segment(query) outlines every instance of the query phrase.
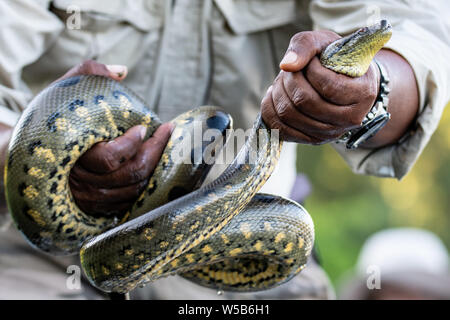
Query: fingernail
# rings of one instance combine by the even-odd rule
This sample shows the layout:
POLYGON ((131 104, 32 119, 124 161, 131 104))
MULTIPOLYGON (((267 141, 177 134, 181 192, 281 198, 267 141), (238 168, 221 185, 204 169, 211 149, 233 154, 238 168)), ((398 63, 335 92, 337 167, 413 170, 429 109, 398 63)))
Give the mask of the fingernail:
POLYGON ((172 134, 175 128, 175 124, 171 122, 169 123, 170 129, 170 133, 172 134))
POLYGON ((106 67, 111 73, 115 74, 120 78, 122 78, 127 72, 128 71, 126 66, 122 65, 106 65, 106 67))
POLYGON ((144 140, 146 133, 147 129, 146 127, 141 125, 140 132, 141 140, 144 140))
POLYGON ((291 64, 296 62, 298 58, 298 55, 294 52, 293 51, 289 51, 284 57, 281 62, 280 65, 291 64))

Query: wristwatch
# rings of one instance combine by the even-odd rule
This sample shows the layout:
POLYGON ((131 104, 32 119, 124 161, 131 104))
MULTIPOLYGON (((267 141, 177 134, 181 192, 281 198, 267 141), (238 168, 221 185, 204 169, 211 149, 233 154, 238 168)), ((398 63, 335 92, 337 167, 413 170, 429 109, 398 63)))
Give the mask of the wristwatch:
POLYGON ((346 133, 337 140, 337 142, 345 143, 347 149, 356 149, 363 143, 372 137, 381 129, 386 125, 390 118, 390 114, 387 109, 389 101, 388 95, 390 91, 388 85, 390 80, 385 69, 379 62, 374 59, 374 61, 380 71, 380 88, 374 105, 363 120, 361 126, 346 133))

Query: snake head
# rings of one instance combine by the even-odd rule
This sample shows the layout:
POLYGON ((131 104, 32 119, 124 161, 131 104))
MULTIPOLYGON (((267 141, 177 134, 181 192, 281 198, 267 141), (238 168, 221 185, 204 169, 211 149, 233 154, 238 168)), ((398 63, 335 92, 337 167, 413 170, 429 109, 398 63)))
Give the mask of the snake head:
POLYGON ((338 73, 344 74, 353 77, 358 77, 364 75, 367 71, 374 56, 387 42, 391 38, 392 32, 392 26, 385 20, 381 20, 380 22, 371 26, 362 28, 351 34, 335 41, 326 47, 321 54, 320 60, 322 65, 338 73))

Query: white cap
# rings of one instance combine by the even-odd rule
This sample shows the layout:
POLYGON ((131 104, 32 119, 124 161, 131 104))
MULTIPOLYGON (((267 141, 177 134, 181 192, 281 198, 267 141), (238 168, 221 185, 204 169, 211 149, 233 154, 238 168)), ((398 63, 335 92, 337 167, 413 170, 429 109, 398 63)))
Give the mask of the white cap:
POLYGON ((378 267, 381 274, 410 271, 417 272, 423 272, 433 274, 448 274, 449 260, 447 249, 439 238, 431 232, 420 229, 410 228, 397 228, 395 229, 388 229, 374 234, 366 241, 360 252, 357 265, 357 272, 361 275, 366 275, 368 268, 378 267))

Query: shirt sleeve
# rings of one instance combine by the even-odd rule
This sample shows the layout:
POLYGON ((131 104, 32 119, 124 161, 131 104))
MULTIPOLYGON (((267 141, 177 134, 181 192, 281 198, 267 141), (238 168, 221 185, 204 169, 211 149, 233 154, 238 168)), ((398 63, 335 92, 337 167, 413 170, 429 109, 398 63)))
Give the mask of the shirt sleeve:
POLYGON ((0 46, 0 122, 10 126, 14 126, 21 113, 31 99, 32 95, 22 78, 22 69, 26 66, 36 61, 49 47, 63 28, 62 22, 48 10, 50 5, 50 0, 4 0, 0 2, 0 46))
POLYGON ((311 2, 310 13, 316 29, 329 29, 341 34, 347 34, 360 27, 368 25, 380 19, 386 19, 393 25, 393 34, 391 40, 384 46, 403 56, 412 67, 416 78, 420 99, 420 109, 416 122, 411 130, 395 144, 377 149, 365 149, 347 150, 343 144, 332 144, 355 173, 387 177, 393 177, 400 179, 406 175, 420 155, 436 129, 444 109, 450 98, 450 19, 450 6, 446 0, 426 1, 419 0, 389 1, 341 1, 319 0, 311 2))

